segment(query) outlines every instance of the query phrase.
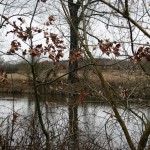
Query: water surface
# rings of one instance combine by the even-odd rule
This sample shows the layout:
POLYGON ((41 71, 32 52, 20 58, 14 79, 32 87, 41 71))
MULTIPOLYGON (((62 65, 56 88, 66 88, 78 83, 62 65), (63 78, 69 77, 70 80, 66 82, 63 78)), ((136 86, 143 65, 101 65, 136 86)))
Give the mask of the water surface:
MULTIPOLYGON (((77 99, 77 97, 58 97, 48 96, 48 97, 40 99, 41 110, 43 114, 43 118, 47 128, 52 135, 53 139, 53 146, 55 147, 58 141, 64 142, 64 138, 69 143, 70 147, 80 147, 87 143, 88 141, 94 149, 100 149, 97 147, 101 146, 104 148, 109 149, 109 147, 114 148, 124 148, 128 149, 128 146, 121 128, 117 122, 110 106, 103 103, 86 103, 78 105, 78 104, 73 105, 69 102, 73 99, 77 99), (95 142, 97 145, 99 146, 95 146, 95 142)), ((24 120, 30 116, 34 116, 35 112, 35 104, 34 97, 30 95, 31 96, 25 95, 20 96, 0 96, 0 115, 1 133, 4 134, 4 130, 8 130, 8 121, 10 125, 10 123, 13 118, 13 113, 17 114, 16 122, 19 124, 21 122, 23 127, 24 120)), ((142 132, 143 128, 143 123, 130 112, 126 109, 122 109, 120 107, 119 111, 127 125, 134 142, 137 143, 142 132)), ((147 116, 147 120, 149 118, 149 114, 150 108, 144 106, 132 104, 131 106, 138 114, 142 116, 142 114, 139 110, 143 112, 147 116)), ((21 127, 19 126, 17 131, 16 131, 15 135, 21 137, 20 132, 26 132, 24 128, 20 129, 21 127)))

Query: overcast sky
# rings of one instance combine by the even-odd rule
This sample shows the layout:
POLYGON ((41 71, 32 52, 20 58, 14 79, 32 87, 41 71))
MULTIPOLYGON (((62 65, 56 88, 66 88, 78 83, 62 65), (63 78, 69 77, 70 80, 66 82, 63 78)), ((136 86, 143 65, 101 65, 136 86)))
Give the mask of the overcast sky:
MULTIPOLYGON (((56 19, 56 20, 54 24, 51 29, 51 32, 54 32, 59 34, 63 39, 67 48, 63 59, 68 59, 69 43, 68 39, 69 41, 68 35, 69 37, 69 28, 66 21, 63 19, 64 15, 60 6, 58 2, 56 1, 48 1, 46 4, 40 3, 41 6, 38 7, 37 12, 39 12, 39 16, 35 17, 35 21, 33 22, 33 26, 36 27, 40 27, 39 26, 43 28, 44 23, 50 14, 51 15, 55 15, 56 19), (53 8, 52 6, 50 10, 50 5, 51 4, 47 4, 53 2, 53 8), (56 29, 60 28, 59 29, 59 30, 56 29), (56 24, 57 26, 54 25, 56 24)), ((112 27, 107 28, 103 23, 94 19, 91 19, 89 25, 90 32, 94 35, 103 39, 107 39, 108 38, 113 41, 118 39, 119 41, 122 37, 122 40, 129 40, 129 33, 125 30, 120 30, 120 31, 116 28, 110 28, 112 27)), ((14 15, 18 13, 21 14, 26 14, 28 15, 23 17, 26 21, 25 25, 29 26, 30 21, 32 17, 27 13, 33 13, 35 4, 35 1, 31 0, 26 4, 24 5, 24 9, 20 8, 16 9, 16 7, 10 7, 4 11, 6 12, 5 13, 9 15, 14 15)), ((10 48, 10 44, 12 40, 17 39, 12 33, 10 34, 6 37, 5 36, 7 32, 8 31, 12 29, 10 26, 5 27, 7 28, 0 29, 0 47, 3 52, 5 51, 5 52, 10 48)), ((44 35, 40 34, 36 36, 34 40, 36 41, 35 44, 44 43, 43 36, 44 35)), ((146 38, 139 34, 137 39, 137 43, 142 41, 147 42, 150 40, 146 38)), ((115 19, 116 20, 112 20, 114 25, 115 24, 117 25, 121 24, 126 27, 126 22, 124 22, 120 20, 119 21, 115 19)), ((96 45, 98 40, 91 38, 90 37, 89 41, 89 45, 96 45)), ((18 57, 14 57, 4 56, 5 60, 10 61, 13 59, 17 61, 18 61, 18 57)), ((92 52, 96 57, 101 56, 102 53, 98 50, 96 51, 92 51, 92 52)), ((0 14, 2 14, 3 13, 5 8, 4 5, 0 5, 0 14)), ((150 0, 145 0, 146 4, 148 4, 148 10, 150 10, 150 0)), ((11 22, 15 20, 19 16, 15 17, 15 16, 10 19, 11 22)), ((23 48, 28 49, 27 45, 22 43, 23 47, 23 48)), ((134 28, 134 32, 139 32, 139 30, 135 29, 134 28)), ((147 16, 147 21, 149 21, 150 22, 149 18, 147 16)), ((130 48, 129 44, 128 46, 125 47, 130 49, 130 48)), ((91 51, 93 48, 93 46, 90 46, 91 51)), ((8 2, 10 3, 13 2, 9 0, 8 2)), ((148 28, 150 33, 150 29, 148 25, 148 28)), ((15 5, 20 5, 16 3, 15 3, 15 5)), ((21 1, 24 2, 25 4, 25 1, 21 1)))

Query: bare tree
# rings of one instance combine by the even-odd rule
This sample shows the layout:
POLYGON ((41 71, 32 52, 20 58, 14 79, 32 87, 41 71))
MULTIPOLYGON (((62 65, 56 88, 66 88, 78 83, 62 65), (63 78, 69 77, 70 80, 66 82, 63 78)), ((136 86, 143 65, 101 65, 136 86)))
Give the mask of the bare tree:
MULTIPOLYGON (((145 24, 141 24, 138 20, 134 19, 133 20, 131 9, 129 12, 129 6, 135 6, 134 4, 130 5, 129 1, 126 0, 125 2, 121 1, 116 1, 110 2, 101 0, 99 1, 99 5, 104 6, 105 10, 108 10, 108 14, 107 11, 103 15, 99 14, 98 16, 102 16, 102 21, 105 20, 108 27, 112 24, 112 28, 118 26, 110 23, 113 23, 113 18, 115 18, 119 20, 119 22, 123 21, 127 21, 128 28, 127 26, 127 28, 130 32, 130 39, 129 43, 131 43, 131 49, 133 53, 133 57, 138 60, 139 59, 141 59, 141 57, 149 57, 149 52, 145 54, 143 55, 145 56, 139 56, 139 50, 133 50, 133 45, 134 45, 133 41, 131 24, 133 24, 135 28, 137 28, 141 33, 142 34, 148 38, 150 37, 149 33, 145 28, 145 24), (106 19, 105 17, 106 14, 106 19)), ((101 82, 103 88, 106 101, 110 104, 112 108, 116 118, 120 125, 123 131, 130 148, 131 149, 136 149, 136 148, 128 130, 125 122, 119 113, 118 109, 118 105, 114 102, 115 98, 113 95, 114 91, 110 88, 109 84, 105 79, 101 70, 95 65, 93 66, 94 70, 96 73, 101 82)), ((82 37, 79 33, 75 28, 73 28, 80 41, 92 63, 96 65, 95 60, 89 49, 88 43, 86 23, 87 23, 85 12, 84 4, 83 1, 81 5, 82 11, 82 22, 83 26, 82 31, 83 29, 84 42, 82 37)), ((100 38, 99 40, 99 45, 101 50, 105 53, 109 55, 110 53, 114 53, 115 55, 119 55, 120 51, 119 53, 120 44, 118 44, 113 48, 111 43, 107 39, 105 44, 100 38)), ((140 140, 138 144, 138 149, 144 149, 146 146, 148 140, 149 134, 149 123, 147 122, 145 126, 145 130, 141 136, 140 140)), ((69 23, 73 26, 73 22, 71 18, 67 13, 67 9, 64 9, 67 18, 69 23)), ((139 13, 139 14, 142 18, 145 15, 139 13)), ((122 27, 125 28, 121 25, 119 25, 121 26, 116 28, 122 29, 122 27)), ((140 50, 144 52, 144 47, 140 50)), ((134 113, 139 117, 134 111, 131 113, 134 113)), ((147 48, 148 50, 149 48, 149 44, 147 48)), ((146 17, 147 20, 149 17, 148 15, 148 18, 146 17)), ((139 3, 142 1, 138 1, 139 3)), ((64 4, 64 8, 66 7, 64 4)), ((135 12, 133 12, 134 14, 135 16, 135 12)), ((149 61, 149 59, 146 60, 149 61)))
MULTIPOLYGON (((1 15, 3 22, 7 22, 14 27, 13 33, 23 40, 29 39, 29 49, 28 54, 31 55, 32 60, 31 62, 24 58, 28 51, 23 50, 23 56, 18 54, 16 50, 20 49, 20 45, 18 41, 12 41, 11 49, 7 54, 14 54, 18 55, 28 63, 31 69, 32 73, 34 91, 36 102, 36 106, 42 131, 46 138, 46 143, 47 149, 50 149, 50 143, 55 136, 52 136, 53 132, 49 133, 47 127, 44 123, 43 115, 41 109, 39 99, 40 95, 38 90, 43 86, 50 85, 65 76, 69 74, 69 79, 71 83, 78 81, 77 70, 88 66, 93 72, 92 77, 96 74, 98 87, 100 87, 97 90, 95 86, 93 89, 89 83, 85 84, 92 89, 96 94, 100 100, 101 97, 112 109, 112 113, 105 111, 111 117, 107 118, 104 118, 105 122, 104 126, 106 130, 99 130, 98 134, 105 135, 104 141, 107 145, 100 146, 95 142, 96 140, 88 145, 88 142, 93 140, 88 133, 86 142, 86 136, 81 140, 85 140, 85 145, 82 146, 82 142, 76 145, 74 142, 75 147, 80 147, 87 149, 93 145, 98 149, 102 148, 107 149, 113 149, 113 145, 111 148, 111 141, 113 141, 113 136, 109 132, 111 126, 112 124, 112 134, 114 134, 113 129, 121 127, 120 135, 116 137, 123 137, 122 139, 127 142, 127 149, 133 149, 131 150, 149 148, 148 142, 150 131, 150 125, 149 120, 146 116, 144 111, 136 110, 130 107, 129 99, 141 83, 145 84, 142 79, 143 75, 140 79, 140 83, 135 83, 132 90, 127 95, 125 90, 119 87, 119 83, 116 87, 106 79, 106 75, 100 67, 102 64, 97 62, 91 50, 91 38, 96 39, 97 44, 95 45, 97 50, 103 55, 112 56, 116 58, 123 57, 129 61, 131 60, 140 63, 144 59, 149 62, 150 52, 149 54, 150 47, 149 43, 144 42, 149 40, 149 29, 147 28, 149 16, 149 11, 147 3, 140 0, 136 1, 130 1, 126 0, 124 1, 114 0, 109 2, 104 0, 88 1, 61 1, 61 5, 62 7, 70 28, 70 64, 70 68, 68 72, 57 78, 51 81, 47 80, 50 73, 51 69, 45 74, 45 78, 41 81, 36 72, 37 59, 43 51, 48 52, 49 58, 53 60, 56 63, 62 55, 62 51, 60 50, 56 51, 52 45, 47 45, 45 49, 42 44, 34 45, 33 36, 33 32, 37 33, 42 31, 38 28, 33 28, 33 22, 36 16, 39 1, 35 4, 32 12, 28 30, 24 30, 10 21, 5 15, 1 15), (138 124, 139 119, 143 127, 138 126, 140 129, 139 137, 137 142, 126 122, 125 113, 131 113, 137 124, 138 124), (112 37, 106 36, 107 40, 101 37, 92 31, 96 23, 97 29, 99 28, 98 24, 102 24, 106 27, 107 31, 111 32, 112 37), (82 50, 89 59, 90 60, 86 65, 79 67, 78 64, 78 59, 82 57, 82 50), (141 3, 143 3, 142 7, 138 8, 141 3), (118 104, 120 101, 122 105, 118 104), (81 50, 78 44, 80 44, 81 50)), ((66 128, 58 136, 59 141, 63 142, 56 148, 66 146, 69 138, 73 141, 79 142, 77 134, 80 130, 78 130, 78 105, 84 101, 84 90, 80 92, 79 100, 74 103, 69 101, 71 103, 68 108, 69 116, 68 120, 69 136, 68 136, 66 128), (64 139, 61 137, 65 133, 64 139)), ((56 47, 63 48, 59 44, 63 42, 59 40, 56 34, 45 32, 46 43, 49 44, 49 40, 51 39, 56 47)), ((48 24, 50 24, 54 20, 53 16, 50 16, 48 24)), ((46 117, 48 126, 52 125, 53 126, 47 116, 46 117)), ((143 80, 149 81, 145 75, 143 80)), ((21 23, 25 22, 20 18, 19 19, 21 23)), ((116 63, 119 64, 122 60, 116 63)))

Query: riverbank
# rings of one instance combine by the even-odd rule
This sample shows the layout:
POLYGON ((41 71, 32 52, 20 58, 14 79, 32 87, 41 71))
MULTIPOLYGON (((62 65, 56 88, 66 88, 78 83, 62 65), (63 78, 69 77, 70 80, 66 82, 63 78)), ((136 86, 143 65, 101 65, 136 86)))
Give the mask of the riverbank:
MULTIPOLYGON (((138 99, 140 100, 145 99, 149 99, 150 95, 150 82, 148 78, 147 78, 142 74, 137 73, 131 74, 120 71, 108 71, 103 73, 103 74, 105 78, 109 83, 110 87, 114 92, 114 96, 118 99, 122 100, 129 99, 138 99)), ((49 94, 70 95, 77 95, 84 94, 85 96, 92 97, 103 97, 102 93, 103 89, 99 80, 96 75, 90 72, 84 79, 80 74, 80 80, 78 83, 70 84, 67 81, 66 77, 52 84, 46 85, 44 89, 41 85, 39 91, 39 93, 44 94, 44 93, 49 94)), ((0 88, 0 93, 17 93, 24 94, 33 93, 32 83, 31 79, 30 81, 24 76, 13 74, 12 76, 8 75, 8 82, 7 84, 1 83, 0 88)))

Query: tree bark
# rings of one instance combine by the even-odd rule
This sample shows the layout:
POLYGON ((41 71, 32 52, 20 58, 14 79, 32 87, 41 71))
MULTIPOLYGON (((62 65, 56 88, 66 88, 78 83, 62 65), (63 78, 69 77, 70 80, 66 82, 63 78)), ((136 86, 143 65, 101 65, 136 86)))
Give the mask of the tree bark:
MULTIPOLYGON (((74 26, 73 28, 71 24, 70 27, 70 55, 69 53, 70 57, 75 51, 78 47, 78 36, 76 34, 75 30, 78 31, 79 22, 78 15, 78 11, 80 7, 79 3, 77 2, 78 3, 73 3, 73 0, 68 0, 68 4, 70 16, 70 18, 74 26)), ((70 83, 74 83, 79 81, 77 70, 78 66, 78 60, 74 60, 76 61, 69 61, 69 72, 70 72, 68 76, 68 80, 70 83)))
POLYGON ((44 136, 45 134, 46 140, 46 150, 49 150, 50 148, 50 139, 48 131, 47 131, 43 121, 42 114, 40 107, 40 104, 39 97, 37 89, 36 78, 35 69, 33 65, 32 64, 31 68, 33 80, 33 87, 35 99, 35 103, 38 116, 39 122, 41 126, 41 128, 43 132, 44 136))
MULTIPOLYGON (((148 139, 148 138, 150 134, 150 123, 148 123, 145 130, 142 135, 138 144, 138 150, 142 150, 145 149, 148 139)), ((147 149, 149 150, 149 148, 147 149)))

